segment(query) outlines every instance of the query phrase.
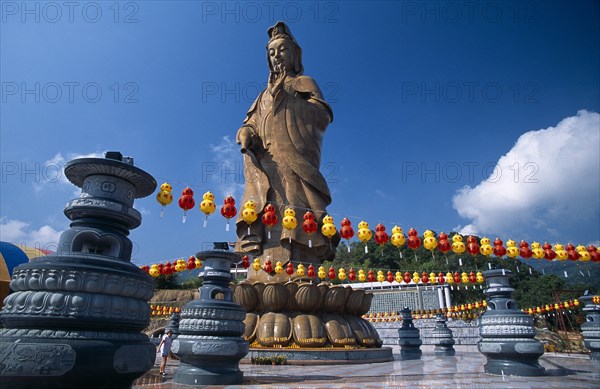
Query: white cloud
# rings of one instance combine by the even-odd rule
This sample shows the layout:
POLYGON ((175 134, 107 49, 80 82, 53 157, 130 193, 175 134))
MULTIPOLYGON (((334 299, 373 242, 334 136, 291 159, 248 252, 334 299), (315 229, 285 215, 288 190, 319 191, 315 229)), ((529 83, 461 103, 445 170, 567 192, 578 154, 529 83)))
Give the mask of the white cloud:
MULTIPOLYGON (((45 189, 50 188, 49 184, 63 184, 71 186, 72 185, 64 174, 64 167, 66 163, 74 159, 81 158, 100 158, 104 157, 105 152, 97 152, 85 154, 67 153, 67 158, 63 157, 62 153, 58 152, 54 157, 44 162, 42 166, 39 168, 40 174, 39 180, 35 180, 34 187, 35 192, 39 192, 45 189)), ((79 196, 79 190, 77 190, 75 195, 79 196)))
POLYGON ((203 182, 210 187, 217 197, 221 196, 225 197, 231 195, 240 200, 244 189, 243 158, 238 145, 228 136, 223 136, 219 144, 209 144, 212 157, 210 162, 204 162, 206 165, 202 168, 203 176, 203 182))
MULTIPOLYGON (((470 224, 458 228, 461 233, 509 235, 513 237, 522 236, 526 239, 542 235, 549 239, 574 239, 584 231, 597 231, 600 208, 600 160, 598 156, 600 140, 600 114, 581 110, 574 116, 563 119, 554 127, 528 132, 521 136, 511 150, 499 159, 496 169, 489 178, 473 188, 468 186, 459 190, 453 198, 453 206, 463 218, 470 219, 470 224)), ((599 237, 579 237, 591 240, 599 237)))
POLYGON ((55 251, 58 244, 61 232, 48 225, 44 225, 38 229, 31 228, 31 223, 26 222, 19 220, 9 219, 3 216, 0 220, 0 240, 17 244, 22 244, 31 247, 46 249, 55 251))

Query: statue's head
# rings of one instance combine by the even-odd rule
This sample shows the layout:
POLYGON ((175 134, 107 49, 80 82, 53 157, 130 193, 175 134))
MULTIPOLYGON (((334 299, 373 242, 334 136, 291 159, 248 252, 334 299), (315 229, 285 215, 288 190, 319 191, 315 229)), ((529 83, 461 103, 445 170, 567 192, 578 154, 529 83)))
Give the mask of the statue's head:
POLYGON ((283 67, 289 72, 299 75, 303 73, 302 56, 302 50, 294 38, 286 23, 279 21, 272 27, 268 29, 269 41, 267 45, 267 57, 269 68, 272 73, 280 73, 283 67))

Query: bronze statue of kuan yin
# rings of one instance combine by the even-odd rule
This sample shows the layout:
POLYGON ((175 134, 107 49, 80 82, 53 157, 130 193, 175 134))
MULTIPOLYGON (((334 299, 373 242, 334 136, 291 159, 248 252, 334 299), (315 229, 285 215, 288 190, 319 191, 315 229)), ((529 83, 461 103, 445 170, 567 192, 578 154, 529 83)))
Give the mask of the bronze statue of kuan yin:
POLYGON ((255 203, 259 219, 249 226, 240 216, 237 221, 237 252, 275 261, 298 261, 320 263, 326 259, 333 259, 340 239, 338 233, 330 240, 320 233, 323 218, 326 214, 326 206, 331 203, 331 195, 325 179, 319 170, 321 159, 321 147, 325 129, 333 119, 331 107, 326 103, 315 80, 303 74, 302 51, 286 24, 279 22, 268 30, 267 61, 270 71, 268 85, 260 94, 249 110, 242 126, 237 132, 237 141, 244 155, 245 189, 242 204, 250 200, 255 203), (298 227, 292 230, 283 229, 280 222, 273 226, 268 237, 264 226, 260 221, 264 207, 270 203, 275 207, 279 221, 283 218, 284 210, 289 207, 295 209, 298 227), (307 209, 312 211, 320 228, 309 237, 301 228, 302 218, 307 209))

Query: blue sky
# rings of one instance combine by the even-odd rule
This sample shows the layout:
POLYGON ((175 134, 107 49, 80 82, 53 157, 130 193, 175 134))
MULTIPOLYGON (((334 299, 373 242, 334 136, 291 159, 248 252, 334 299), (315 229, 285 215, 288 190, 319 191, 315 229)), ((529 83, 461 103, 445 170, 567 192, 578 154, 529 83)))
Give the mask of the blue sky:
MULTIPOLYGON (((373 227, 381 221, 391 230, 395 223, 406 229, 473 232, 482 236, 581 244, 597 243, 600 239, 600 71, 600 7, 597 2, 442 2, 194 2, 190 1, 30 2, 0 2, 1 154, 2 170, 0 239, 51 249, 69 223, 61 209, 78 192, 63 176, 60 167, 73 157, 117 150, 134 158, 136 165, 151 173, 159 183, 171 182, 177 197, 186 184, 195 190, 197 204, 206 190, 215 193, 218 207, 230 192, 240 200, 243 189, 242 158, 233 140, 248 108, 267 80, 266 30, 278 20, 287 22, 303 50, 304 73, 315 78, 334 111, 334 122, 328 127, 323 146, 322 169, 334 197, 329 210, 337 224, 345 216, 356 226, 363 218, 373 227)), ((186 256, 207 248, 212 241, 235 240, 234 232, 225 232, 225 219, 215 213, 203 229, 203 214, 196 208, 182 225, 182 211, 173 202, 160 220, 160 206, 152 195, 135 203, 144 216, 142 226, 132 232, 135 263, 144 264, 186 256)))

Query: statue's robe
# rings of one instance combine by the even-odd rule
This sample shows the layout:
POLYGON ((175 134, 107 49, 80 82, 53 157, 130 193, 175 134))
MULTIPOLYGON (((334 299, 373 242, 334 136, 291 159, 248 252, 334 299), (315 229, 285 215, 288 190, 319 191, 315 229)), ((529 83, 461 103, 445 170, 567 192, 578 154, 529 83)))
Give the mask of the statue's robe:
POLYGON ((268 87, 259 95, 248 112, 243 125, 238 132, 237 141, 242 144, 241 137, 250 135, 253 146, 244 156, 245 189, 236 224, 238 236, 236 251, 256 255, 273 255, 272 261, 293 259, 314 262, 333 258, 339 238, 338 234, 330 241, 320 233, 321 222, 326 213, 326 206, 331 203, 331 195, 325 179, 319 170, 321 159, 321 147, 325 129, 333 119, 333 112, 325 101, 317 84, 312 78, 305 76, 287 77, 283 86, 273 96, 268 87), (260 219, 264 206, 271 202, 277 210, 278 222, 271 230, 271 238, 267 239, 266 228, 260 219), (260 218, 249 226, 241 217, 244 202, 253 200, 260 218), (302 230, 303 214, 309 209, 313 211, 319 230, 309 236, 302 230), (281 227, 284 209, 289 206, 294 208, 298 222, 297 228, 290 231, 281 227), (312 249, 308 249, 310 239, 312 243, 312 249), (315 256, 310 259, 302 256, 315 256))

